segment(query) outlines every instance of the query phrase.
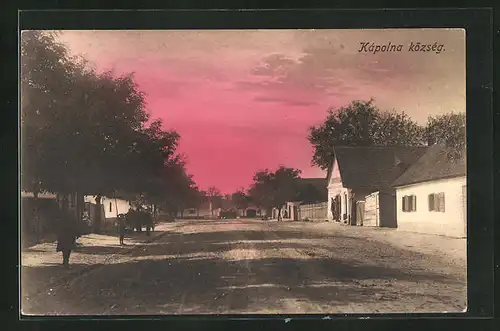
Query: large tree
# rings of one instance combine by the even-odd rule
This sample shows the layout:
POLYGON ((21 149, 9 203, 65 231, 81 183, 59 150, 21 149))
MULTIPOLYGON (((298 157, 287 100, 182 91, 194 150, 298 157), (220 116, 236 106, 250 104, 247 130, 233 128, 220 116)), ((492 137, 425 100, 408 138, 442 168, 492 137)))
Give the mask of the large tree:
POLYGON ((243 189, 240 189, 232 194, 231 196, 231 200, 236 208, 239 210, 245 210, 249 205, 250 200, 248 195, 245 193, 243 189))
POLYGON ((325 188, 320 189, 315 185, 305 182, 300 182, 298 189, 298 196, 297 200, 301 201, 302 203, 309 204, 313 203, 322 202, 328 200, 328 195, 325 188))
POLYGON ((64 101, 71 92, 72 75, 79 67, 80 62, 72 62, 64 45, 57 42, 55 33, 44 33, 37 31, 23 31, 20 42, 20 87, 21 105, 20 109, 21 133, 21 189, 34 193, 34 218, 38 219, 38 192, 48 189, 49 179, 55 177, 60 170, 51 167, 52 159, 50 154, 53 146, 53 136, 54 126, 60 126, 59 120, 65 109, 66 105, 64 101))
MULTIPOLYGON (((256 173, 253 178, 254 182, 250 188, 249 193, 253 201, 261 207, 265 208, 269 214, 271 208, 276 208, 280 209, 287 201, 291 201, 297 199, 299 190, 298 190, 300 170, 281 166, 277 170, 273 172, 267 169, 256 173)), ((281 221, 281 212, 278 216, 278 221, 281 221)))
MULTIPOLYGON (((155 121, 148 125, 149 117, 145 107, 145 97, 136 84, 132 74, 116 76, 109 72, 99 74, 90 69, 82 59, 69 57, 66 47, 58 42, 55 34, 36 31, 23 32, 21 39, 21 90, 22 166, 21 184, 23 189, 36 192, 46 190, 59 193, 64 196, 77 191, 82 195, 95 195, 98 204, 103 195, 111 194, 117 190, 131 191, 140 194, 147 193, 161 175, 166 162, 173 157, 179 137, 175 132, 161 130, 161 122, 155 121)), ((99 232, 100 208, 96 208, 95 231, 99 232)))
POLYGON ((154 173, 145 178, 147 183, 143 183, 141 188, 144 192, 145 200, 150 204, 156 205, 165 211, 169 212, 173 216, 189 207, 196 207, 199 202, 199 192, 191 176, 186 171, 184 159, 182 155, 175 155, 167 160, 161 170, 155 175, 154 173))
POLYGON ((329 109, 327 118, 322 125, 310 127, 308 138, 314 149, 314 153, 312 163, 323 169, 328 169, 334 157, 334 145, 367 146, 373 145, 382 146, 396 145, 413 146, 424 145, 424 129, 415 122, 404 112, 400 113, 393 111, 381 111, 375 105, 373 99, 366 101, 354 101, 349 104, 338 109, 329 109))
POLYGON ((221 207, 222 203, 222 195, 219 189, 214 186, 210 186, 206 192, 206 196, 209 203, 210 208, 211 216, 213 216, 213 210, 221 207))
POLYGON ((447 148, 449 156, 451 160, 463 158, 465 156, 466 138, 466 118, 465 113, 455 113, 451 112, 443 115, 434 116, 429 116, 426 128, 426 137, 430 145, 437 143, 444 144, 447 148))

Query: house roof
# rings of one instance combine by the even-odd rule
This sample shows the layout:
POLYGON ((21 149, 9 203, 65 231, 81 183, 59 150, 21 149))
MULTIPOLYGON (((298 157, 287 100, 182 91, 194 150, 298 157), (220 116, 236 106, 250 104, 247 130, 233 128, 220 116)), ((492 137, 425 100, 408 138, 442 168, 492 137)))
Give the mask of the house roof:
POLYGON ((327 179, 325 178, 300 178, 299 186, 300 185, 311 185, 315 187, 320 190, 325 190, 327 185, 327 179))
POLYGON ((386 146, 388 147, 370 146, 335 146, 335 155, 341 176, 342 182, 345 187, 363 189, 378 189, 391 186, 394 180, 400 176, 405 171, 424 154, 428 147, 386 146))
POLYGON ((393 182, 393 186, 402 186, 416 183, 448 178, 464 176, 466 175, 466 162, 465 157, 463 158, 452 161, 448 156, 448 150, 443 145, 437 144, 428 148, 427 152, 416 162, 411 166, 399 177, 393 182))

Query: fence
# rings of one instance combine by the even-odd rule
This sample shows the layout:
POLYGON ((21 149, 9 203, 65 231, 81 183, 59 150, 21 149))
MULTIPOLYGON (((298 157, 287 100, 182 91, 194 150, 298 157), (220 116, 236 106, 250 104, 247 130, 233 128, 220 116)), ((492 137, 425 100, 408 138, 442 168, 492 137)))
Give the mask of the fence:
POLYGON ((305 220, 307 219, 312 221, 314 220, 323 221, 328 220, 328 203, 326 202, 322 202, 324 203, 320 203, 304 205, 299 206, 299 220, 305 220))

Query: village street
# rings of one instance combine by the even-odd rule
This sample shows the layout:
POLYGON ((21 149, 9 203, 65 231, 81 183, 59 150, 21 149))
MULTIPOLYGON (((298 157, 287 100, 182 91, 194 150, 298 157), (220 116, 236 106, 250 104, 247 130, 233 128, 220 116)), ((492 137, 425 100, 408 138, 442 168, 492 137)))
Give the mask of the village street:
POLYGON ((315 313, 428 312, 461 311, 465 310, 466 284, 465 240, 400 232, 395 230, 360 227, 349 227, 331 223, 283 222, 238 219, 210 221, 182 221, 160 224, 154 238, 148 241, 137 241, 124 247, 113 244, 81 245, 72 257, 70 271, 63 270, 58 261, 41 262, 45 253, 38 250, 38 263, 28 261, 30 256, 37 253, 34 249, 23 253, 23 294, 22 309, 24 314, 83 314, 102 315, 125 314, 220 314, 315 313), (65 278, 58 282, 35 282, 48 274, 56 275, 82 269, 81 275, 65 278))

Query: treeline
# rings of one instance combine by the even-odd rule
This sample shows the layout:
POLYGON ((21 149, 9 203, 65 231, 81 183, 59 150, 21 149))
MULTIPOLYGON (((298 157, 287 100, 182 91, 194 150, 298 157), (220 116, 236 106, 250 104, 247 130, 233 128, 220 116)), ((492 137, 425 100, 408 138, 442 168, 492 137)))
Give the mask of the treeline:
MULTIPOLYGON (((353 101, 346 106, 335 109, 329 109, 325 120, 321 125, 310 127, 308 138, 314 150, 312 164, 326 170, 330 167, 334 158, 334 145, 355 146, 426 146, 438 143, 446 145, 449 157, 451 161, 465 157, 466 135, 465 113, 461 112, 457 113, 452 112, 438 116, 429 116, 426 125, 420 125, 403 112, 389 111, 384 111, 377 108, 373 99, 367 101, 353 101)), ((312 202, 319 201, 321 194, 312 187, 301 185, 299 180, 300 170, 283 166, 274 171, 267 170, 259 171, 254 175, 253 183, 248 192, 250 197, 253 202, 269 211, 273 208, 279 208, 289 201, 299 201, 312 202)))
MULTIPOLYGON (((116 75, 112 72, 97 73, 83 58, 70 56, 67 48, 57 40, 57 34, 38 31, 24 31, 21 37, 21 86, 21 189, 36 194, 43 191, 57 193, 64 197, 76 192, 79 196, 94 195, 99 204, 101 196, 111 196, 117 192, 126 192, 151 204, 155 204, 170 210, 182 208, 198 197, 198 190, 190 175, 186 171, 183 157, 176 152, 180 137, 174 130, 164 130, 161 120, 151 118, 146 108, 145 96, 135 82, 133 74, 116 75)), ((97 214, 95 230, 99 232, 101 218, 97 214)), ((96 208, 98 214, 101 208, 96 208)))
POLYGON ((382 111, 375 106, 373 99, 366 101, 354 101, 343 107, 328 110, 327 118, 321 125, 310 127, 308 138, 314 150, 312 164, 325 170, 329 168, 333 159, 333 147, 337 145, 358 146, 392 146, 396 145, 407 146, 423 146, 442 143, 449 147, 449 154, 452 159, 461 158, 464 154, 466 140, 465 123, 465 113, 461 112, 428 117, 426 125, 420 125, 403 112, 389 111, 382 111))

